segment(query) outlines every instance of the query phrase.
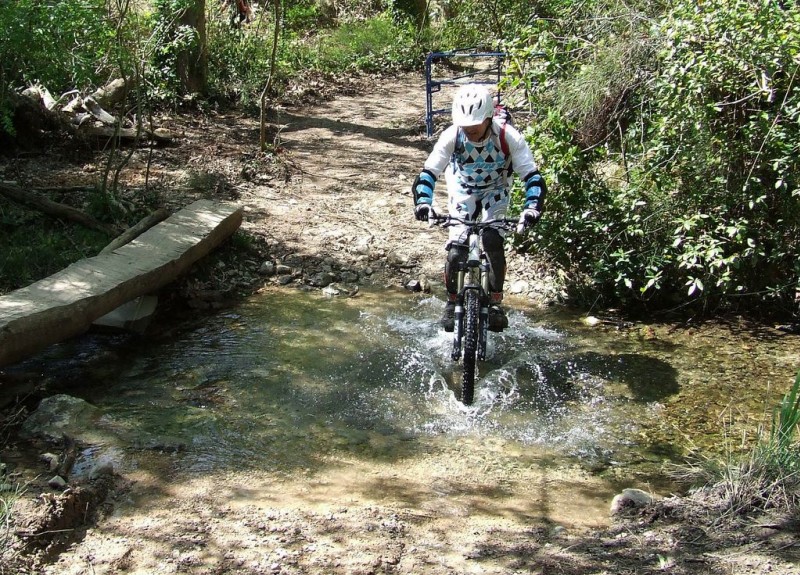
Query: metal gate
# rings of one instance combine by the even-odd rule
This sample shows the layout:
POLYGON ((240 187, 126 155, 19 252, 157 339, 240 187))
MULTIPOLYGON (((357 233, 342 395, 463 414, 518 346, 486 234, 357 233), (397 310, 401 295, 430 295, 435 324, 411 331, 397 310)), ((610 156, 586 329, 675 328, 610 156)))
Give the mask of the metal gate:
POLYGON ((464 49, 445 52, 433 52, 427 55, 425 63, 426 79, 426 120, 427 136, 432 137, 434 128, 434 116, 438 114, 449 113, 451 108, 438 108, 433 96, 445 88, 471 83, 497 86, 503 74, 503 67, 506 56, 505 52, 483 51, 464 49))

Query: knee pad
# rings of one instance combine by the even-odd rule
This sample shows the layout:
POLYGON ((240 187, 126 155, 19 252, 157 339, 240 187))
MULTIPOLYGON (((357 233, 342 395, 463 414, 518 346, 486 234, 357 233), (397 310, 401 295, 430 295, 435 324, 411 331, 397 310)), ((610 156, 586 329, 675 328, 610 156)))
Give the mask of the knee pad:
POLYGON ((450 294, 454 294, 457 290, 456 281, 456 275, 452 271, 459 262, 465 262, 468 256, 468 246, 457 244, 448 244, 448 253, 445 265, 445 282, 447 290, 450 294))
POLYGON ((503 245, 504 241, 503 238, 497 230, 489 228, 485 230, 482 236, 483 246, 487 253, 492 253, 503 252, 503 245))
POLYGON ((450 244, 448 247, 447 263, 452 265, 460 261, 466 261, 468 254, 468 246, 461 244, 450 244))

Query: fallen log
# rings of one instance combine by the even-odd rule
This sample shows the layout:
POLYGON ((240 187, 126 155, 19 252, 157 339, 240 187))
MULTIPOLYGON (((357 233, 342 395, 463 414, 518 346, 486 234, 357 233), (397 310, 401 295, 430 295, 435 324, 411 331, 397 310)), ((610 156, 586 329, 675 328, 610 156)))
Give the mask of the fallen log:
POLYGON ((147 230, 164 220, 169 216, 169 212, 164 208, 160 208, 131 227, 102 249, 100 253, 109 252, 128 243, 140 235, 147 230))
POLYGON ((138 130, 135 128, 117 128, 113 126, 103 125, 93 125, 85 122, 74 129, 77 135, 86 137, 105 138, 112 138, 117 137, 123 140, 128 141, 139 139, 148 139, 160 143, 171 143, 176 135, 165 129, 158 129, 152 130, 146 129, 138 130))
POLYGON ((91 97, 102 106, 108 107, 122 102, 130 91, 134 88, 136 83, 130 79, 126 80, 120 78, 111 81, 91 94, 91 97))
POLYGON ((66 219, 80 224, 91 229, 97 230, 110 236, 115 236, 118 232, 117 228, 111 225, 100 222, 87 214, 75 208, 56 202, 32 192, 26 191, 9 182, 0 182, 0 195, 11 200, 59 219, 66 219))
POLYGON ((87 96, 77 96, 64 105, 60 105, 61 100, 77 91, 64 94, 56 101, 45 88, 40 86, 31 86, 18 95, 12 92, 8 96, 11 108, 15 110, 15 129, 21 133, 35 133, 40 126, 45 126, 49 129, 60 129, 68 131, 80 137, 110 139, 115 137, 126 143, 133 141, 146 140, 162 143, 171 143, 178 135, 161 128, 151 129, 143 126, 139 128, 131 126, 131 122, 106 111, 105 107, 119 104, 134 86, 134 82, 117 79, 104 86, 87 96))

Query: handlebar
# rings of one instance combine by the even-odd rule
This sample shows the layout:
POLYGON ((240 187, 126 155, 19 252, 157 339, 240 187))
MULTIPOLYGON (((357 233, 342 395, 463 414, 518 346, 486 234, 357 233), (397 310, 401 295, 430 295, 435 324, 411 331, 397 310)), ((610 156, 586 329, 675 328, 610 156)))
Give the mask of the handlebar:
POLYGON ((431 225, 440 225, 443 227, 449 227, 457 225, 464 225, 477 231, 489 228, 498 228, 511 229, 518 224, 518 219, 503 218, 499 218, 481 221, 474 221, 450 215, 444 215, 432 214, 429 219, 431 225))

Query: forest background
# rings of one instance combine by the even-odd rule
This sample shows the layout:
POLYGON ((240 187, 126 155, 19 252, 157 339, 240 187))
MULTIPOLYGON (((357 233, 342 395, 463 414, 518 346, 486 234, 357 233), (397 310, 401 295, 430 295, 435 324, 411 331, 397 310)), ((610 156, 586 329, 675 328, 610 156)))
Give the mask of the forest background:
MULTIPOLYGON (((382 74, 421 69, 427 53, 468 47, 506 52, 502 90, 514 96, 510 102, 549 184, 546 216, 528 241, 516 248, 535 251, 559 272, 571 302, 584 306, 617 306, 630 313, 712 315, 734 312, 758 316, 796 317, 800 295, 798 153, 800 138, 800 11, 797 3, 766 0, 649 1, 645 0, 273 0, 250 6, 236 0, 223 4, 202 0, 154 0, 150 3, 125 0, 1 0, 0 15, 0 142, 6 152, 32 145, 38 134, 19 106, 21 90, 36 84, 57 95, 89 92, 119 77, 129 89, 117 113, 144 128, 155 111, 240 107, 262 113, 290 83, 321 75, 382 74)), ((55 230, 22 225, 0 203, 0 294, 46 276, 108 241, 91 230, 55 230)), ((123 217, 114 172, 125 167, 121 151, 113 168, 111 161, 87 209, 104 222, 123 217)), ((156 201, 144 188, 139 197, 143 210, 156 201)), ((513 210, 519 210, 520 194, 516 190, 513 210)), ((271 152, 262 135, 262 152, 271 152)))

